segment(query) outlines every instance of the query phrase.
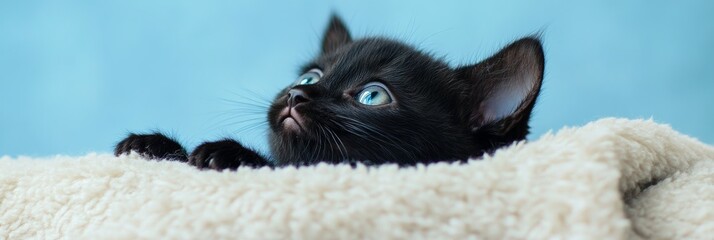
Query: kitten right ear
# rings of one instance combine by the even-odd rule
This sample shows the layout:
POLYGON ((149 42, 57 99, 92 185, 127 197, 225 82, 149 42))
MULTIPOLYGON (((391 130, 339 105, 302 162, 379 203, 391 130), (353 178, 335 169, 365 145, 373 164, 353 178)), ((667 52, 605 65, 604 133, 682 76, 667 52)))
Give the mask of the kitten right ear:
POLYGON ((537 37, 527 37, 514 42, 486 60, 474 65, 462 67, 456 70, 457 77, 471 83, 469 124, 472 132, 482 139, 492 139, 499 143, 489 142, 488 146, 496 146, 501 143, 507 143, 524 139, 528 132, 528 122, 542 83, 544 67, 544 55, 541 43, 537 37))
POLYGON ((340 47, 352 41, 348 30, 342 20, 336 15, 332 15, 328 26, 324 34, 322 44, 322 54, 331 52, 340 47))

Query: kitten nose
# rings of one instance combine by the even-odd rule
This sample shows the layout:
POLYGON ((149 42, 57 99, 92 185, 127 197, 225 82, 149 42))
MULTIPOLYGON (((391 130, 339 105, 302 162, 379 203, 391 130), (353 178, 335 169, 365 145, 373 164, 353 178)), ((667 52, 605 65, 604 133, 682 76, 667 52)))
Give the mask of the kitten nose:
POLYGON ((307 102, 311 100, 310 99, 304 91, 299 89, 290 89, 288 93, 288 98, 287 100, 289 107, 294 107, 301 103, 307 102))

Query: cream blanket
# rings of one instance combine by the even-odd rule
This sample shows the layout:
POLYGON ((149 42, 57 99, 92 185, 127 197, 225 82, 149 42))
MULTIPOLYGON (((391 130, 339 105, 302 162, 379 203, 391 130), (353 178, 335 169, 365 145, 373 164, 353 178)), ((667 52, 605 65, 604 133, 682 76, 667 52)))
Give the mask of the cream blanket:
POLYGON ((137 239, 571 239, 714 239, 714 148, 651 121, 614 119, 603 119, 578 128, 565 128, 554 134, 546 134, 536 141, 515 144, 490 156, 464 164, 438 164, 400 169, 394 166, 384 166, 375 168, 321 165, 296 169, 240 169, 236 172, 200 171, 182 163, 146 161, 135 155, 116 158, 106 154, 92 154, 80 157, 26 158, 0 157, 0 239, 137 239), (649 183, 656 183, 641 191, 649 183))

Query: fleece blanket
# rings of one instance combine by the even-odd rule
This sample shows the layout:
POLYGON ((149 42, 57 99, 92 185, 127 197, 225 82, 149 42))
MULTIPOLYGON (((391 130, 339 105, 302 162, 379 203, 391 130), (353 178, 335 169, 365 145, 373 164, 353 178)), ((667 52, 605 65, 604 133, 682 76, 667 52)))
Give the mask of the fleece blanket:
POLYGON ((106 154, 91 154, 79 157, 58 156, 50 158, 0 157, 0 239, 385 239, 712 239, 714 235, 714 148, 648 120, 603 119, 582 127, 562 129, 555 134, 547 133, 536 141, 516 143, 481 159, 462 164, 437 164, 407 168, 392 166, 368 167, 325 164, 304 168, 258 169, 243 168, 234 172, 201 171, 178 162, 162 161, 147 161, 136 155, 117 157, 106 154))

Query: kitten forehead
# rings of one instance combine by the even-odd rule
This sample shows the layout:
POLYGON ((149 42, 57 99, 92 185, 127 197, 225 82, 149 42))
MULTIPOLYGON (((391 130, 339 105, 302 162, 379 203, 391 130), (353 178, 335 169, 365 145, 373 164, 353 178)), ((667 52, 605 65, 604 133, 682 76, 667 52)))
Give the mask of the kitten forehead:
POLYGON ((349 65, 364 64, 362 66, 368 66, 373 67, 382 65, 402 56, 409 55, 419 52, 409 46, 392 40, 380 38, 364 38, 349 44, 346 44, 335 51, 321 55, 316 62, 326 65, 349 65))
POLYGON ((390 39, 382 38, 364 38, 345 45, 334 51, 320 56, 316 59, 315 64, 325 70, 326 80, 324 84, 330 87, 348 87, 366 83, 368 81, 377 79, 382 81, 389 82, 396 79, 402 79, 411 73, 427 71, 440 72, 445 72, 449 69, 447 65, 439 59, 435 59, 420 51, 410 46, 390 39))

